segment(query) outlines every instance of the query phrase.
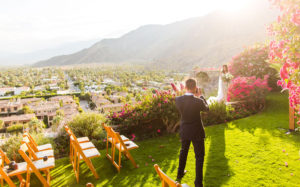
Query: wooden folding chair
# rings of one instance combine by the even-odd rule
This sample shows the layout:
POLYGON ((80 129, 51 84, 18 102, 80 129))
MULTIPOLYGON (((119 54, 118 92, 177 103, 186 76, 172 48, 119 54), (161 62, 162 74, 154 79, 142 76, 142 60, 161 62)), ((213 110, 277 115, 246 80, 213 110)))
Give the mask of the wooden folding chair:
MULTIPOLYGON (((11 175, 9 176, 7 172, 7 168, 5 168, 5 164, 8 165, 10 164, 10 160, 9 159, 6 155, 2 150, 1 148, 0 151, 0 182, 2 187, 4 185, 4 181, 6 181, 8 185, 14 187, 16 186, 12 181, 10 177, 13 175, 11 175)), ((24 180, 20 173, 19 175, 16 175, 20 181, 22 183, 20 183, 20 187, 25 185, 22 184, 23 181, 24 183, 24 180)))
MULTIPOLYGON (((68 125, 64 125, 65 130, 66 130, 70 137, 72 134, 75 138, 76 137, 74 133, 72 131, 68 125)), ((90 141, 88 137, 79 137, 81 138, 77 138, 77 141, 80 143, 89 142, 90 141)))
POLYGON ((28 148, 29 156, 31 159, 36 160, 43 159, 45 156, 50 157, 54 157, 54 151, 52 149, 48 150, 46 150, 35 152, 34 148, 30 145, 32 145, 30 142, 29 138, 26 136, 24 136, 21 143, 24 144, 24 143, 26 144, 28 148))
POLYGON ((100 178, 99 177, 90 159, 97 157, 100 157, 100 153, 99 152, 91 142, 81 143, 79 143, 77 138, 76 137, 66 125, 65 128, 67 132, 70 136, 70 147, 72 150, 72 152, 70 154, 70 158, 73 168, 76 178, 77 182, 79 182, 79 165, 81 160, 85 161, 89 168, 92 172, 96 179, 100 178), (89 143, 93 145, 93 148, 89 148, 83 149, 82 143, 83 144, 87 144, 85 143, 89 143))
POLYGON ((80 145, 81 148, 85 150, 86 149, 95 148, 94 144, 91 142, 90 142, 88 137, 85 137, 77 138, 70 128, 66 125, 65 124, 65 129, 68 134, 69 134, 70 140, 70 141, 73 140, 74 137, 80 145))
POLYGON ((50 169, 54 168, 55 166, 55 161, 54 157, 51 157, 46 160, 48 161, 40 160, 32 161, 26 153, 28 150, 28 148, 26 144, 22 144, 19 150, 19 153, 25 161, 26 162, 21 165, 18 164, 18 170, 25 170, 26 174, 26 186, 29 186, 30 182, 30 176, 32 172, 34 173, 45 187, 50 187, 50 169), (40 171, 43 171, 45 174, 46 180, 43 176, 40 171))
MULTIPOLYGON (((14 186, 9 184, 11 184, 11 180, 10 177, 15 176, 17 176, 21 183, 24 180, 22 176, 20 175, 22 174, 15 173, 15 175, 12 175, 12 173, 10 173, 9 177, 5 170, 7 169, 4 169, 5 164, 8 165, 10 164, 10 160, 9 159, 3 151, 4 150, 0 149, 0 169, 1 167, 0 176, 1 186, 3 186, 3 178, 10 186, 14 186)), ((22 165, 22 163, 17 163, 18 165, 22 165)))
POLYGON ((88 137, 85 137, 77 138, 70 128, 68 127, 70 126, 65 125, 64 127, 70 138, 70 159, 71 163, 73 166, 74 172, 76 172, 76 161, 75 157, 77 153, 75 152, 74 145, 74 139, 76 139, 78 143, 79 141, 80 147, 84 150, 94 148, 95 148, 94 144, 91 142, 90 142, 88 137))
POLYGON ((11 187, 16 187, 16 186, 8 175, 4 168, 0 167, 0 173, 1 187, 5 186, 4 185, 4 181, 6 181, 7 184, 11 187))
POLYGON ((130 160, 135 168, 137 168, 137 165, 129 151, 135 149, 139 147, 139 146, 134 143, 134 142, 129 140, 124 142, 121 137, 119 133, 114 131, 111 127, 110 130, 112 133, 113 148, 112 157, 110 158, 108 157, 112 162, 117 169, 119 173, 122 166, 121 165, 121 159, 122 153, 130 160), (115 149, 117 149, 119 155, 118 156, 119 158, 118 163, 115 162, 115 149))
MULTIPOLYGON (((110 127, 106 125, 103 123, 102 122, 102 126, 106 132, 107 136, 106 141, 106 156, 111 160, 112 160, 112 156, 111 156, 113 154, 114 148, 114 142, 116 141, 113 141, 113 136, 114 136, 113 134, 112 127, 110 127), (109 142, 111 145, 111 155, 109 153, 108 149, 109 147, 109 142)), ((121 135, 121 139, 125 142, 125 141, 129 141, 129 138, 125 137, 126 136, 121 135)))
POLYGON ((162 187, 190 187, 186 184, 181 184, 176 181, 173 180, 164 173, 156 163, 154 166, 154 167, 160 178, 162 183, 162 187))
POLYGON ((51 150, 52 149, 52 145, 50 144, 38 145, 31 135, 27 132, 26 131, 23 135, 23 137, 27 137, 29 140, 29 142, 31 146, 34 150, 35 152, 47 150, 51 150))

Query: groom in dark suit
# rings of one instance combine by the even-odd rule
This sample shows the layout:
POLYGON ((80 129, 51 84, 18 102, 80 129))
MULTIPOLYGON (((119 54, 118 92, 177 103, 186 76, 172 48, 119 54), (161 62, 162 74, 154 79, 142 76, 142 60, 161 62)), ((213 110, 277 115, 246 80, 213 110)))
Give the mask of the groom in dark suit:
POLYGON ((177 109, 178 109, 181 115, 180 128, 180 134, 182 146, 181 147, 178 170, 177 179, 179 183, 185 174, 185 169, 187 157, 191 141, 193 143, 196 161, 196 173, 195 186, 198 187, 203 186, 202 179, 203 181, 203 166, 205 150, 204 145, 205 132, 204 129, 200 114, 201 111, 208 111, 209 109, 208 105, 205 99, 202 95, 200 89, 196 87, 196 81, 193 79, 188 79, 186 82, 186 91, 185 95, 177 97, 175 100, 177 109))

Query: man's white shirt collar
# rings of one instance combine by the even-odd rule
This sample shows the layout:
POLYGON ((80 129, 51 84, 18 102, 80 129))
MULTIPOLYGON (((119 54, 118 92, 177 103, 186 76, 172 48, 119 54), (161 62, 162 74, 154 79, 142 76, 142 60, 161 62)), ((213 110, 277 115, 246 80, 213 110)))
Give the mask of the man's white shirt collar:
POLYGON ((185 93, 185 95, 190 96, 195 95, 192 93, 185 93))

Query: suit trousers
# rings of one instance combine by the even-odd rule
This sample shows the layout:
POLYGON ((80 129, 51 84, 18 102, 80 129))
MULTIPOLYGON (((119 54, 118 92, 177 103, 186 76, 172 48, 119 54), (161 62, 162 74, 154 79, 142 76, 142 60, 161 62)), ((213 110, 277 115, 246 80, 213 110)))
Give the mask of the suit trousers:
POLYGON ((184 170, 186 165, 187 158, 190 145, 191 141, 193 143, 195 155, 196 163, 196 172, 195 187, 198 187, 203 186, 203 182, 202 184, 203 178, 203 167, 205 151, 204 140, 204 138, 199 138, 201 139, 193 140, 181 140, 182 145, 181 148, 180 154, 178 171, 177 178, 182 178, 184 174, 184 170))

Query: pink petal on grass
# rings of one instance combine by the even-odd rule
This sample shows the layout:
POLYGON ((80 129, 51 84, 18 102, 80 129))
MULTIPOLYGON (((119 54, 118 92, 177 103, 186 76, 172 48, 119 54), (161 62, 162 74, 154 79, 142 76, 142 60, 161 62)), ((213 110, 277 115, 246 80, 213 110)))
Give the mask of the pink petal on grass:
POLYGON ((285 161, 285 166, 288 167, 288 163, 286 162, 285 161))
POLYGON ((292 176, 295 174, 291 173, 291 177, 292 176))
POLYGON ((152 162, 156 161, 154 160, 156 159, 152 159, 152 162))
POLYGON ((283 149, 282 152, 286 152, 287 151, 283 149))

